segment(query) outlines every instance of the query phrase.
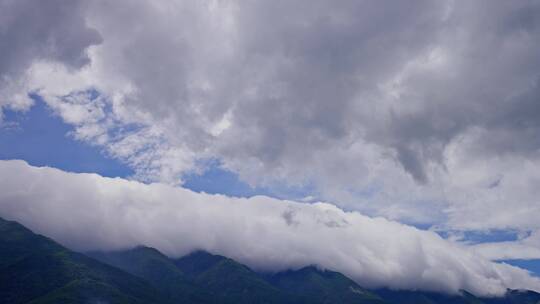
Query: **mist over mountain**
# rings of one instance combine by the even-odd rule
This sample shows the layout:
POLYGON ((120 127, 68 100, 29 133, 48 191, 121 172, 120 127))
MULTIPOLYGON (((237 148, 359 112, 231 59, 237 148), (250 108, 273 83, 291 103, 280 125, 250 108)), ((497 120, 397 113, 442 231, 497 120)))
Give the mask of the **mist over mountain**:
POLYGON ((93 174, 76 174, 45 167, 37 168, 20 161, 0 161, 0 215, 17 220, 35 230, 51 237, 68 247, 79 251, 116 250, 130 248, 143 244, 154 248, 171 257, 181 257, 195 250, 203 250, 229 257, 258 271, 275 272, 315 265, 343 273, 362 286, 373 288, 385 287, 455 293, 463 289, 479 295, 501 295, 508 289, 523 288, 540 291, 540 280, 522 269, 505 264, 490 261, 459 244, 444 239, 434 232, 425 231, 381 218, 371 218, 356 212, 346 212, 326 203, 308 204, 274 199, 267 197, 237 198, 193 192, 186 189, 158 184, 149 185, 117 178, 106 178, 93 174))
POLYGON ((449 304, 502 304, 509 303, 536 304, 540 299, 540 294, 530 291, 509 290, 500 298, 479 298, 465 291, 455 295, 414 291, 396 291, 387 289, 373 290, 365 289, 340 273, 311 266, 277 273, 258 273, 231 259, 201 251, 195 252, 183 257, 172 259, 152 248, 140 246, 127 250, 107 252, 76 253, 43 236, 35 234, 20 224, 0 219, 0 300, 7 303, 33 303, 37 304, 52 303, 152 303, 161 304, 184 303, 304 303, 327 304, 335 303, 380 304, 404 303, 449 304))

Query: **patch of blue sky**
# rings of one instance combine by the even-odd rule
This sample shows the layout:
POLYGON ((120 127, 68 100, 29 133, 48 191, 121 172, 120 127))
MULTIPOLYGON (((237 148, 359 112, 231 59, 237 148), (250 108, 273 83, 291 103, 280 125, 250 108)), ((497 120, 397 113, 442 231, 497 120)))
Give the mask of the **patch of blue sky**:
MULTIPOLYGON (((4 121, 0 129, 0 159, 22 159, 35 166, 48 166, 71 172, 88 172, 110 177, 128 177, 134 174, 133 170, 121 162, 105 155, 100 148, 74 139, 68 134, 73 130, 71 126, 65 123, 48 108, 38 95, 30 95, 35 102, 34 106, 27 112, 4 110, 4 121)), ((195 191, 241 197, 249 197, 257 195, 264 195, 282 199, 300 200, 314 193, 314 186, 291 187, 281 184, 274 184, 268 187, 253 187, 239 179, 238 175, 221 167, 219 161, 210 161, 207 165, 207 169, 201 174, 192 173, 184 176, 184 187, 195 191)), ((109 134, 112 138, 124 136, 143 127, 135 124, 128 124, 109 130, 109 134)), ((91 90, 85 93, 90 94, 90 100, 98 98, 100 93, 91 90)), ((103 111, 111 111, 106 107, 103 111)))
MULTIPOLYGON (((528 236, 530 232, 524 233, 513 230, 505 230, 497 229, 499 230, 479 231, 462 231, 458 232, 454 231, 435 231, 444 238, 449 238, 452 236, 459 235, 460 241, 464 242, 471 245, 484 243, 507 242, 517 241, 518 240, 528 236)), ((535 276, 540 277, 540 259, 533 259, 529 260, 519 259, 515 259, 511 260, 501 260, 498 262, 502 262, 525 269, 535 276)))
MULTIPOLYGON (((101 96, 100 92, 95 89, 91 88, 91 89, 80 91, 73 91, 66 95, 63 95, 62 98, 65 98, 78 95, 80 94, 84 94, 88 96, 87 97, 86 99, 91 101, 94 100, 95 100, 101 96)), ((36 94, 31 94, 31 97, 34 98, 38 98, 40 97, 36 94)))
POLYGON ((296 200, 302 200, 308 197, 312 197, 315 192, 315 187, 310 184, 299 186, 290 186, 280 183, 274 183, 269 186, 252 186, 241 180, 237 174, 221 167, 221 163, 217 160, 210 160, 205 165, 206 169, 201 173, 192 173, 184 176, 184 182, 183 187, 187 188, 196 192, 203 192, 213 194, 221 194, 238 197, 250 197, 258 195, 263 195, 281 199, 296 200))
POLYGON ((89 172, 111 177, 126 177, 132 175, 133 171, 127 166, 104 155, 99 148, 74 139, 68 135, 73 128, 64 122, 49 109, 39 96, 32 94, 35 104, 28 112, 18 112, 4 109, 4 121, 0 129, 0 159, 22 159, 35 166, 46 166, 58 168, 70 172, 89 172))
POLYGON ((485 243, 498 242, 515 241, 523 237, 523 236, 520 232, 515 230, 511 230, 493 229, 494 230, 478 231, 450 231, 446 230, 440 231, 436 231, 441 237, 445 238, 449 238, 458 236, 461 242, 469 244, 478 244, 485 243))
POLYGON ((500 261, 514 266, 515 266, 528 270, 531 274, 537 277, 540 277, 540 259, 525 260, 519 259, 517 260, 504 260, 500 261))

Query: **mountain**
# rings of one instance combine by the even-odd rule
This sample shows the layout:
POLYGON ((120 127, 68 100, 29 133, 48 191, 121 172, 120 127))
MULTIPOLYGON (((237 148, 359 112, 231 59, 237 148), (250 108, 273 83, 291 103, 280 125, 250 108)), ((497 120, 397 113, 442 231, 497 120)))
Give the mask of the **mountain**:
POLYGON ((353 281, 340 273, 326 270, 322 271, 313 266, 309 266, 299 270, 282 272, 269 277, 268 280, 275 286, 280 289, 296 295, 301 295, 318 301, 321 303, 340 303, 344 304, 351 303, 369 303, 378 304, 387 303, 379 296, 361 287, 353 281))
POLYGON ((464 291, 459 296, 417 291, 398 291, 386 289, 370 290, 364 288, 340 273, 311 266, 274 274, 261 274, 229 258, 201 251, 176 259, 169 258, 155 249, 141 246, 132 249, 112 252, 93 252, 86 255, 74 252, 43 236, 34 233, 18 223, 0 219, 0 303, 46 304, 50 303, 73 304, 77 303, 98 304, 143 303, 166 304, 180 303, 193 304, 251 303, 320 304, 340 303, 373 304, 540 304, 540 294, 532 291, 509 290, 505 296, 500 298, 479 298, 464 291))
POLYGON ((88 253, 91 257, 95 258, 146 280, 166 295, 168 299, 174 302, 191 303, 303 303, 301 299, 293 295, 285 293, 268 283, 258 274, 247 267, 229 258, 200 251, 175 260, 168 258, 155 249, 146 247, 139 247, 129 250, 110 252, 98 252, 88 253))
POLYGON ((505 296, 500 298, 483 299, 486 304, 540 304, 540 293, 535 292, 526 290, 508 290, 505 296))
POLYGON ((143 280, 110 266, 69 250, 43 236, 35 234, 18 223, 0 219, 0 302, 13 304, 22 303, 42 304, 51 303, 165 303, 158 292, 143 280))
POLYGON ((218 303, 297 303, 293 296, 287 294, 276 288, 264 280, 260 275, 248 268, 248 267, 228 258, 199 251, 182 258, 176 260, 175 263, 179 269, 183 270, 197 285, 212 293, 219 299, 218 303))
POLYGON ((182 277, 183 282, 190 282, 199 295, 204 294, 205 297, 199 296, 199 303, 300 303, 323 304, 337 303, 380 304, 540 304, 540 294, 530 291, 509 290, 506 296, 501 298, 479 298, 465 291, 460 295, 452 295, 430 292, 382 289, 370 290, 364 288, 340 273, 327 270, 321 270, 313 266, 272 274, 262 274, 255 272, 248 267, 226 257, 198 251, 178 259, 171 259, 151 248, 145 247, 139 247, 129 250, 90 255, 152 282, 162 282, 164 278, 173 276, 165 273, 165 269, 182 277), (155 281, 154 277, 162 280, 155 281))
POLYGON ((463 291, 461 295, 450 295, 439 293, 416 291, 408 291, 402 290, 400 291, 385 289, 373 291, 390 303, 411 304, 491 304, 491 302, 484 301, 467 292, 463 291))
POLYGON ((157 250, 149 247, 140 246, 130 250, 107 252, 93 252, 86 254, 89 256, 141 278, 148 282, 162 294, 165 298, 174 303, 211 303, 214 298, 211 293, 197 286, 174 264, 172 260, 157 250))

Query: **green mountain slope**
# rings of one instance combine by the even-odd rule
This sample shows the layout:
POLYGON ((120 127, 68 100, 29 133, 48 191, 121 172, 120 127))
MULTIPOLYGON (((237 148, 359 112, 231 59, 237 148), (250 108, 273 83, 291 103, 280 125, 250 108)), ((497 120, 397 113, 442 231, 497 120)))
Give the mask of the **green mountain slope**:
MULTIPOLYGON (((319 270, 315 267, 307 267, 294 271, 287 271, 271 275, 265 275, 257 273, 245 266, 231 259, 201 251, 195 252, 179 259, 172 260, 153 249, 145 247, 139 247, 128 251, 104 254, 109 256, 109 261, 101 256, 101 260, 149 280, 153 281, 151 274, 159 269, 168 269, 173 273, 178 273, 182 280, 187 280, 199 295, 203 293, 205 297, 199 297, 197 303, 311 303, 316 304, 339 303, 378 304, 537 304, 540 300, 540 294, 530 291, 525 292, 509 291, 506 297, 500 298, 478 298, 471 294, 464 291, 461 295, 448 295, 444 294, 418 291, 396 291, 387 289, 369 290, 363 288, 342 274, 336 272, 319 270), (133 257, 143 253, 147 257, 143 259, 133 257), (115 256, 116 261, 110 259, 110 255, 115 256), (159 263, 147 261, 159 259, 159 263), (141 269, 147 269, 140 273, 141 269)), ((169 277, 158 271, 157 278, 163 279, 169 277)))
POLYGON ((303 303, 303 300, 293 295, 288 294, 276 288, 263 279, 261 275, 253 271, 246 266, 228 258, 199 251, 174 261, 175 265, 193 280, 196 284, 214 295, 219 303, 303 303))
POLYGON ((411 304, 488 304, 471 294, 466 292, 462 292, 462 295, 450 295, 438 293, 415 291, 395 291, 387 289, 379 289, 381 290, 373 291, 390 303, 411 304))
POLYGON ((524 290, 508 290, 505 297, 499 298, 482 299, 487 304, 540 304, 540 293, 524 290))
POLYGON ((174 264, 172 260, 155 249, 143 246, 140 246, 133 249, 120 251, 108 252, 94 252, 88 253, 89 256, 103 262, 123 270, 129 273, 144 279, 157 289, 166 298, 174 303, 210 303, 214 302, 214 296, 209 292, 204 289, 199 287, 174 264))
POLYGON ((141 246, 134 249, 104 253, 100 252, 88 253, 91 257, 95 258, 146 280, 162 293, 166 298, 175 303, 289 303, 303 303, 295 297, 284 293, 267 282, 259 275, 245 266, 225 257, 214 255, 204 252, 197 252, 176 260, 170 259, 155 249, 141 246))
POLYGON ((463 291, 461 296, 441 294, 441 293, 424 292, 420 291, 396 291, 385 289, 379 289, 381 290, 373 291, 390 303, 409 304, 540 304, 540 293, 529 291, 508 290, 504 297, 488 298, 479 298, 467 292, 463 291))
POLYGON ((296 295, 303 296, 321 303, 366 303, 381 304, 386 302, 377 295, 361 287, 352 280, 337 272, 319 270, 315 267, 311 266, 295 271, 288 271, 276 274, 270 277, 269 280, 273 285, 280 289, 296 295))
POLYGON ((0 219, 0 302, 13 304, 22 303, 85 303, 104 301, 108 303, 164 303, 157 292, 145 282, 120 270, 64 248, 50 239, 33 233, 18 223, 0 219))

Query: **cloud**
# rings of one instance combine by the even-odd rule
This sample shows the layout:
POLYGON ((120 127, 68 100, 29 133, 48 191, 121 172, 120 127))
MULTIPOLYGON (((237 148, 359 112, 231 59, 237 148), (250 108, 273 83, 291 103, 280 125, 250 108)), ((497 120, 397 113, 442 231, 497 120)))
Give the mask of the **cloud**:
POLYGON ((0 4, 0 51, 2 55, 0 59, 0 111, 2 106, 8 106, 14 109, 26 109, 32 102, 27 96, 25 83, 26 71, 36 61, 48 61, 59 62, 72 69, 78 69, 90 62, 86 50, 89 46, 99 44, 102 40, 98 32, 86 25, 85 8, 82 1, 70 1, 56 0, 48 2, 23 0, 22 1, 2 0, 0 4))
POLYGON ((47 235, 74 249, 85 250, 128 248, 138 244, 152 246, 171 256, 181 256, 199 248, 231 257, 258 270, 276 271, 313 264, 342 272, 363 285, 372 287, 381 286, 454 292, 464 289, 480 295, 495 295, 504 293, 507 287, 540 290, 540 280, 532 277, 524 270, 504 264, 491 262, 473 253, 465 247, 443 239, 433 232, 425 231, 381 218, 371 218, 356 212, 346 212, 328 203, 305 204, 259 196, 247 199, 196 193, 183 188, 159 184, 144 184, 119 178, 107 178, 94 174, 76 174, 45 167, 41 168, 33 167, 22 161, 0 161, 0 216, 19 221, 37 232, 47 235))
MULTIPOLYGON (((12 50, 23 49, 32 53, 11 51, 21 59, 4 61, 0 73, 25 85, 9 91, 20 96, 35 90, 60 117, 74 126, 74 137, 102 147, 107 154, 134 167, 138 181, 180 184, 186 173, 203 171, 205 160, 214 159, 252 185, 313 185, 317 197, 366 214, 455 229, 538 229, 539 134, 540 34, 540 5, 534 1, 493 2, 415 1, 400 4, 377 1, 271 1, 260 2, 178 1, 91 1, 84 4, 47 3, 47 12, 19 29, 6 22, 3 39, 12 50), (18 42, 19 31, 31 32, 38 29, 47 31, 38 40, 18 42), (44 52, 42 47, 48 41, 58 41, 51 52, 44 52), (33 58, 50 58, 36 63, 33 58)), ((33 9, 16 9, 15 1, 2 2, 19 21, 33 9)))

